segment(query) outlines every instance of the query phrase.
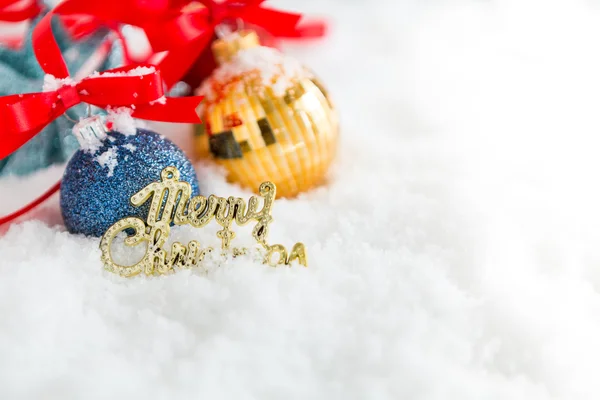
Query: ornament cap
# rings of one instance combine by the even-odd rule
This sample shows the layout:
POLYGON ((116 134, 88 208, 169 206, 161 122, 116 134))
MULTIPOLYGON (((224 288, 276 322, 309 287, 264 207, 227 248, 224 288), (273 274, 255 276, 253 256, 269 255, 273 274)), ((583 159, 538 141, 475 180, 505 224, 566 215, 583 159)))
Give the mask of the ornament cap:
POLYGON ((94 116, 82 119, 73 127, 73 132, 83 150, 94 151, 101 147, 103 142, 107 136, 107 131, 105 125, 99 116, 94 116))
POLYGON ((218 64, 221 65, 227 62, 241 50, 254 47, 260 46, 260 41, 256 32, 252 30, 241 30, 228 33, 215 41, 212 45, 212 51, 218 64))

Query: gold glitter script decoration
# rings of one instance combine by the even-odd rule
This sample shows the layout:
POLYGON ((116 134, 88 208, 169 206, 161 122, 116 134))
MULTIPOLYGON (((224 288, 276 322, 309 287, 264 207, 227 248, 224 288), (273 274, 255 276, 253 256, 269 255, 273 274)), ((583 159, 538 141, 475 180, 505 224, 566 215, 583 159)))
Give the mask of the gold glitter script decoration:
POLYGON ((200 157, 206 157, 208 150, 216 162, 228 171, 228 179, 254 190, 264 181, 274 182, 278 189, 277 196, 292 197, 324 182, 327 171, 335 156, 338 142, 338 116, 335 108, 322 84, 312 73, 298 62, 274 49, 259 45, 258 37, 254 31, 246 30, 231 34, 213 43, 212 49, 219 66, 196 92, 205 98, 196 110, 204 124, 196 130, 196 154, 200 157))
POLYGON ((296 243, 289 253, 281 244, 270 245, 266 242, 270 224, 273 220, 270 212, 276 196, 276 186, 271 182, 263 182, 258 189, 259 197, 253 195, 247 203, 241 198, 232 197, 224 198, 213 195, 191 197, 191 187, 189 183, 179 180, 179 171, 174 167, 166 167, 161 173, 161 180, 148 185, 132 196, 130 200, 133 205, 138 207, 150 200, 150 208, 146 222, 136 217, 129 217, 122 219, 111 226, 102 237, 100 244, 102 262, 107 270, 125 277, 130 277, 142 273, 149 275, 173 273, 176 268, 190 268, 198 265, 210 251, 214 250, 210 247, 204 248, 194 239, 185 246, 178 242, 173 243, 169 252, 163 248, 169 236, 172 223, 176 225, 190 225, 196 228, 204 227, 213 219, 222 227, 217 233, 223 251, 230 251, 234 256, 247 253, 247 248, 232 248, 231 243, 237 234, 231 230, 233 222, 240 226, 255 220, 252 236, 265 251, 264 262, 273 266, 288 265, 294 261, 306 267, 307 263, 304 243, 296 243), (136 233, 125 238, 125 245, 130 246, 147 245, 146 252, 140 261, 132 265, 120 265, 114 261, 111 252, 111 245, 117 235, 128 230, 136 233), (260 196, 264 201, 259 211, 260 196))

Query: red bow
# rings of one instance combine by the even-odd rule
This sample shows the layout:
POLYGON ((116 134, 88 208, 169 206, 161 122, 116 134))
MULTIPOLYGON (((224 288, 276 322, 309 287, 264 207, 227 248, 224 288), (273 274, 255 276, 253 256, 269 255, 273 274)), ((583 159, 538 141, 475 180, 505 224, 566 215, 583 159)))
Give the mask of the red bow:
POLYGON ((176 98, 165 98, 160 72, 152 66, 130 66, 111 70, 84 79, 77 83, 65 84, 55 91, 0 97, 0 124, 3 128, 0 132, 0 159, 9 155, 28 141, 43 129, 46 125, 60 116, 68 109, 82 102, 104 108, 109 107, 129 107, 134 108, 132 116, 143 119, 162 121, 196 123, 200 121, 194 109, 200 102, 200 97, 176 98), (137 75, 138 68, 147 68, 147 74, 137 75))
MULTIPOLYGON (((59 88, 55 91, 0 97, 0 159, 9 155, 27 142, 48 124, 60 116, 68 109, 83 102, 101 107, 115 107, 124 106, 133 108, 133 117, 159 121, 196 123, 200 121, 194 110, 203 98, 199 97, 171 98, 164 97, 163 82, 159 71, 153 66, 129 66, 95 74, 76 83, 70 81, 67 68, 51 29, 51 19, 54 12, 50 12, 38 23, 33 33, 33 45, 35 54, 42 68, 45 72, 63 80, 59 88)), ((13 219, 27 211, 51 195, 59 186, 55 185, 38 200, 5 218, 0 218, 0 225, 13 219)))
POLYGON ((145 32, 152 47, 155 52, 169 51, 159 65, 165 82, 169 88, 179 81, 198 59, 203 57, 203 52, 208 52, 210 57, 204 61, 209 63, 213 61, 208 46, 215 36, 215 27, 225 21, 239 19, 249 24, 260 27, 275 37, 292 38, 321 37, 325 32, 325 22, 320 22, 299 26, 302 15, 263 7, 264 0, 227 0, 220 2, 212 0, 106 0, 102 1, 66 0, 57 7, 55 12, 63 15, 91 15, 103 21, 124 23, 141 27, 145 32))
POLYGON ((324 35, 325 25, 321 22, 300 28, 299 23, 302 18, 301 14, 266 8, 262 4, 265 0, 226 0, 222 2, 217 2, 213 0, 198 0, 206 7, 197 7, 190 11, 185 9, 177 13, 165 14, 158 23, 149 24, 143 27, 155 52, 169 50, 167 56, 161 61, 160 65, 166 83, 169 88, 183 78, 196 60, 201 59, 204 63, 214 67, 214 61, 209 45, 215 37, 215 28, 225 21, 241 20, 246 23, 262 28, 268 33, 276 37, 286 38, 317 37, 324 35))

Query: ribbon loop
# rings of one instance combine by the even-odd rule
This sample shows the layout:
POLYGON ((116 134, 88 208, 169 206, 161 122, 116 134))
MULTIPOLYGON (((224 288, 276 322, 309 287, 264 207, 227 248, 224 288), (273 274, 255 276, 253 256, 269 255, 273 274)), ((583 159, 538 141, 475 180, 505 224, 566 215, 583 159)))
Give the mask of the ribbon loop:
POLYGON ((37 0, 0 0, 0 20, 8 22, 19 22, 31 19, 39 15, 42 9, 38 4, 37 0))
POLYGON ((149 24, 144 27, 144 31, 154 52, 160 52, 169 50, 173 48, 176 42, 178 47, 182 47, 190 43, 197 41, 206 35, 211 33, 208 17, 205 12, 190 12, 188 13, 181 13, 173 16, 169 19, 165 19, 161 24, 149 24))

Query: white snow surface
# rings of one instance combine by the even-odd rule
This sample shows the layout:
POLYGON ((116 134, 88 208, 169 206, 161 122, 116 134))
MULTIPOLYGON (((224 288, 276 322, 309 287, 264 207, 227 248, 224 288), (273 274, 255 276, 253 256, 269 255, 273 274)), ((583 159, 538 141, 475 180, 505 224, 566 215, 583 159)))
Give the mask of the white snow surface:
MULTIPOLYGON (((168 277, 123 279, 102 271, 97 239, 71 235, 63 229, 56 197, 4 232, 0 240, 0 399, 251 399, 588 400, 600 398, 600 283, 598 158, 600 123, 600 2, 592 0, 419 1, 273 1, 271 5, 332 17, 332 35, 324 42, 289 46, 285 50, 313 69, 327 85, 340 110, 342 123, 341 147, 327 185, 292 200, 276 200, 270 239, 289 247, 298 240, 306 244, 310 267, 270 268, 241 258, 204 272, 187 270, 168 277)), ((8 178, 0 181, 0 211, 9 212, 59 179, 61 167, 54 167, 26 179, 8 178)), ((220 169, 198 162, 197 167, 203 193, 250 196, 248 192, 226 182, 220 169)), ((193 237, 208 245, 214 232, 184 227, 173 229, 172 237, 185 241, 193 237)), ((237 240, 249 245, 249 236, 240 234, 237 240)))

